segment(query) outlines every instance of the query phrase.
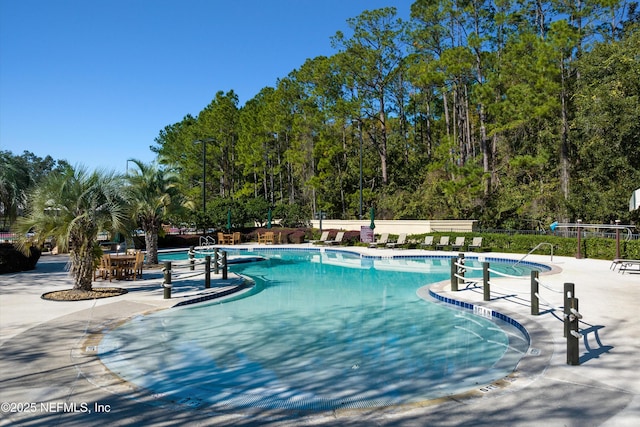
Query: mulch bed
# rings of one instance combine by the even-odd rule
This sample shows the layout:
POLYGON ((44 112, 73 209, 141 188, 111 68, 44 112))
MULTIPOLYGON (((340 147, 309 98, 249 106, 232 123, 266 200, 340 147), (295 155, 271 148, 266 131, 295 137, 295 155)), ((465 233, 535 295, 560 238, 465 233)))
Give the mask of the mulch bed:
POLYGON ((78 301, 113 297, 125 294, 129 291, 125 289, 121 288, 107 287, 109 288, 94 288, 90 291, 71 289, 49 292, 42 295, 41 298, 46 300, 61 301, 78 301))

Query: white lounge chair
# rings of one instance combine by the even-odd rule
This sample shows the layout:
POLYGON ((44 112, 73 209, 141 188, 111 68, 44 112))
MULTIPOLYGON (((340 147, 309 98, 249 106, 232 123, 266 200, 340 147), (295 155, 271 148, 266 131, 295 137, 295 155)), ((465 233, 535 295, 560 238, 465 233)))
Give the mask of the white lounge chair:
POLYGON ((614 259, 612 262, 614 272, 617 265, 618 269, 618 272, 623 273, 623 274, 628 271, 636 272, 640 273, 640 260, 624 259, 614 259))
POLYGON ((451 250, 454 251, 459 250, 457 251, 462 250, 465 245, 465 238, 463 237, 456 237, 456 238, 455 242, 451 245, 451 250))
POLYGON ((319 240, 315 240, 311 242, 315 244, 321 243, 319 244, 324 244, 324 242, 328 241, 329 232, 327 231, 323 231, 319 240))
POLYGON ((449 242, 450 238, 449 236, 441 236, 439 243, 436 244, 435 247, 436 250, 443 249, 447 246, 449 246, 449 242))
POLYGON ((385 245, 390 248, 395 248, 404 245, 406 242, 407 234, 405 233, 401 233, 398 238, 396 242, 390 242, 385 245))
POLYGON ((387 244, 388 243, 389 233, 382 233, 377 241, 370 243, 369 246, 371 248, 376 248, 379 246, 383 246, 387 244))
POLYGON ((434 236, 430 235, 426 235, 428 236, 425 236, 424 242, 420 243, 421 247, 433 247, 434 243, 433 244, 434 236))
POLYGON ((479 251, 482 247, 482 237, 475 237, 472 239, 472 243, 468 245, 468 250, 470 251, 475 249, 479 249, 479 251))
POLYGON ((339 232, 338 232, 333 240, 327 240, 323 242, 324 244, 331 245, 336 245, 342 243, 342 242, 345 232, 341 231, 339 232))

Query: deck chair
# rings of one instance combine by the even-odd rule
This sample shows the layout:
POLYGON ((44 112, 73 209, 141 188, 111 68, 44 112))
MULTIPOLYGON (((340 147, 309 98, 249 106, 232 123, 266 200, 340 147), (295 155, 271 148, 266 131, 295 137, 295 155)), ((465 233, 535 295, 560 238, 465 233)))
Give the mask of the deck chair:
POLYGON ((430 235, 426 235, 424 240, 425 241, 420 244, 421 247, 433 247, 434 243, 433 244, 434 236, 430 235))
POLYGON ((451 250, 454 251, 458 250, 456 251, 462 250, 465 245, 465 238, 463 237, 456 237, 455 243, 451 244, 451 250))
POLYGON ((475 237, 472 239, 472 243, 468 245, 468 250, 470 250, 481 249, 482 245, 482 237, 475 237))
POLYGON ((330 239, 327 237, 329 236, 329 232, 327 231, 323 231, 319 240, 313 241, 313 243, 319 243, 323 244, 330 239))
POLYGON ((449 245, 449 241, 450 237, 448 236, 441 236, 439 243, 436 244, 435 247, 436 250, 444 249, 445 247, 449 245))
POLYGON ((369 246, 371 248, 376 248, 379 246, 383 246, 387 244, 388 243, 389 233, 382 233, 377 241, 370 243, 369 246))
POLYGON ((396 242, 390 242, 386 244, 386 247, 393 248, 399 247, 405 244, 406 244, 407 233, 401 233, 398 238, 396 242))
POLYGON ((327 240, 323 243, 325 244, 332 245, 336 245, 342 243, 342 242, 345 232, 341 231, 339 232, 338 232, 333 240, 327 240))

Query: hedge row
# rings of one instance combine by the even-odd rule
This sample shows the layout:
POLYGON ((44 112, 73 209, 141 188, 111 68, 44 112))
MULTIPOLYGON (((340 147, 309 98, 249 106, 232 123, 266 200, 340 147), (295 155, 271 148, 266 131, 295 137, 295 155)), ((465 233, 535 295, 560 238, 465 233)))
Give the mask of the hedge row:
MULTIPOLYGON (((434 237, 434 242, 438 242, 441 236, 445 235, 450 236, 450 244, 459 236, 464 236, 468 245, 474 237, 483 236, 483 251, 526 254, 541 243, 547 243, 553 246, 553 255, 575 257, 577 253, 577 238, 565 237, 550 235, 518 235, 474 233, 431 233, 434 237)), ((616 239, 593 237, 585 237, 581 239, 582 257, 596 259, 616 259, 616 239)), ((627 259, 640 259, 640 240, 625 241, 621 238, 620 245, 620 257, 627 259)), ((540 255, 550 254, 550 245, 542 245, 534 253, 540 255)), ((418 241, 423 241, 425 234, 409 236, 409 238, 418 241)))

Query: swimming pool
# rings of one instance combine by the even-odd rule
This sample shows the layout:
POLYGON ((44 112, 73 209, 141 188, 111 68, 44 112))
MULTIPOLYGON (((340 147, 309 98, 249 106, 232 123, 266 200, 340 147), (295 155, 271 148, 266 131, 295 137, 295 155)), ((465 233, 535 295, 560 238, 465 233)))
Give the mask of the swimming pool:
MULTIPOLYGON (((206 406, 218 410, 239 409, 249 407, 324 410, 410 403, 457 393, 492 382, 511 373, 528 348, 528 339, 517 329, 503 322, 495 322, 452 307, 423 300, 415 292, 421 285, 446 280, 450 270, 448 258, 428 258, 408 257, 396 259, 369 257, 335 250, 289 251, 254 251, 265 257, 265 261, 233 265, 230 270, 254 279, 256 285, 250 296, 225 303, 209 303, 168 310, 137 318, 108 333, 99 346, 99 356, 109 369, 128 381, 153 392, 193 406, 206 406)), ((522 266, 517 271, 492 261, 492 268, 514 273, 529 274, 522 266)), ((479 265, 478 261, 467 260, 468 265, 479 265)))

